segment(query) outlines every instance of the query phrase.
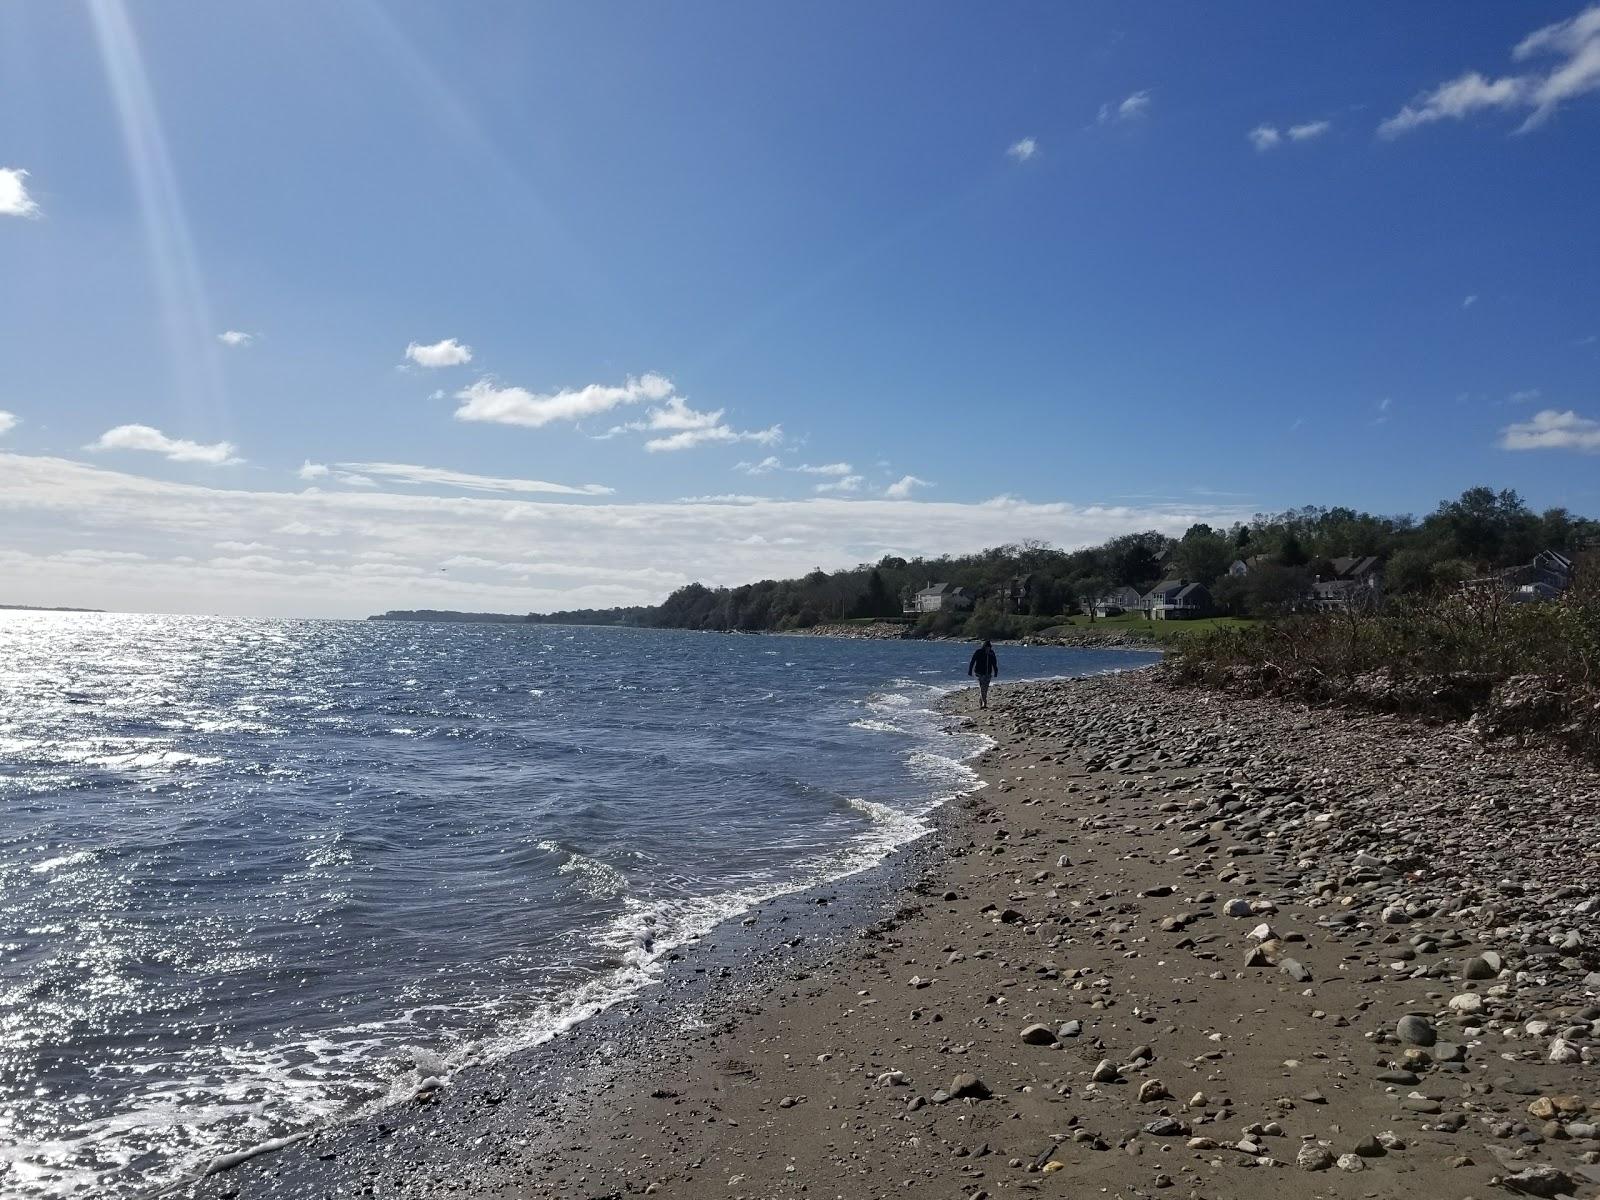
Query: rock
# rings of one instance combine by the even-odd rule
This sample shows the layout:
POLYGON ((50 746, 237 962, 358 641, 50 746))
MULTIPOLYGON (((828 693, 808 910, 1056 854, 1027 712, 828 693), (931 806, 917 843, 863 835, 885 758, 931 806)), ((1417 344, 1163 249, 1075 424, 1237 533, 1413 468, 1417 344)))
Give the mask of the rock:
POLYGON ((1406 1150, 1406 1143, 1397 1135, 1390 1131, 1382 1131, 1377 1136, 1377 1140, 1384 1149, 1391 1152, 1406 1150))
POLYGON ((1448 1003, 1448 1007, 1455 1012, 1467 1015, 1475 1014, 1481 1011, 1483 1007, 1483 998, 1480 994, 1473 992, 1457 994, 1448 1003))
POLYGON ((1405 908, 1400 905, 1392 905, 1382 909, 1381 920, 1386 924, 1408 924, 1411 918, 1405 908))
POLYGON ((1057 1035, 1047 1025, 1036 1023, 1023 1028, 1020 1035, 1023 1042, 1030 1045, 1054 1045, 1057 1041, 1057 1035))
POLYGON ((1498 978, 1499 968, 1491 964, 1487 955, 1479 955, 1468 960, 1463 970, 1463 978, 1467 980, 1488 980, 1498 978))
POLYGON ((1580 1048, 1562 1037, 1557 1037, 1551 1042, 1548 1054, 1548 1061, 1554 1064, 1573 1064, 1582 1061, 1582 1054, 1580 1048))
POLYGON ((896 1070, 890 1070, 879 1074, 876 1078, 877 1085, 881 1087, 900 1086, 906 1085, 908 1081, 903 1072, 896 1070))
POLYGON ((1238 918, 1249 917, 1254 915, 1251 903, 1247 900, 1241 898, 1228 901, 1224 908, 1226 915, 1238 918))
POLYGON ((1298 960, 1291 957, 1286 957, 1279 962, 1280 970, 1294 980, 1301 983, 1310 983, 1313 979, 1312 974, 1308 968, 1298 960))
POLYGON ((1082 1022, 1077 1020, 1071 1020, 1064 1023, 1057 1031, 1057 1037, 1061 1039, 1074 1038, 1078 1037, 1082 1031, 1082 1022))
POLYGON ((1139 1087, 1138 1098, 1141 1103, 1147 1103, 1159 1100, 1171 1098, 1171 1094, 1160 1080, 1152 1079, 1146 1081, 1139 1087))
POLYGON ((1414 1014, 1408 1014, 1398 1021, 1396 1031, 1402 1041, 1419 1046, 1431 1046, 1437 1041, 1437 1033, 1430 1019, 1414 1014))
POLYGON ((1416 1073, 1408 1070, 1386 1070, 1378 1073, 1375 1077, 1379 1082, 1391 1084, 1409 1086, 1418 1084, 1421 1080, 1416 1073))
POLYGON ((1320 1171, 1329 1169, 1334 1166, 1336 1160, 1331 1150, 1326 1147, 1313 1142, 1302 1145, 1296 1156, 1296 1164, 1301 1169, 1309 1171, 1320 1171))
POLYGON ((1500 1183, 1509 1190, 1539 1197, 1555 1197, 1576 1192, 1577 1184, 1569 1175, 1555 1167, 1541 1164, 1524 1169, 1501 1179, 1500 1183))
POLYGON ((1436 1115, 1442 1113, 1442 1107, 1438 1101, 1419 1095, 1413 1095, 1402 1098, 1401 1105, 1408 1110, 1427 1115, 1436 1115))
POLYGON ((1108 1059, 1103 1059, 1096 1066, 1091 1077, 1094 1082, 1104 1083, 1117 1081, 1120 1077, 1118 1067, 1108 1059))
POLYGON ((1379 1137, 1370 1135, 1356 1144, 1354 1148, 1354 1153, 1365 1158, 1385 1157, 1387 1151, 1379 1137))
POLYGON ((1336 1162, 1338 1169, 1349 1172, 1357 1172, 1365 1169, 1365 1163, 1359 1155, 1351 1153, 1347 1153, 1339 1156, 1336 1162))
POLYGON ((948 1093, 951 1098, 986 1099, 991 1096, 990 1088, 977 1076, 970 1073, 962 1073, 954 1076, 948 1089, 948 1093))
POLYGON ((1145 1132, 1154 1136, 1173 1136, 1184 1135, 1189 1132, 1187 1125, 1181 1120, 1171 1117, 1162 1117, 1146 1124, 1143 1128, 1145 1132))

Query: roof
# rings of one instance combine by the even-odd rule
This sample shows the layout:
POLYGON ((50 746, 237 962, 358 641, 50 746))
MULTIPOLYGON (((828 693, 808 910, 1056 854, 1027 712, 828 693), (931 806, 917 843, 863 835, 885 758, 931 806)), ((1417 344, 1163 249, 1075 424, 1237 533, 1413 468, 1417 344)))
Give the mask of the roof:
POLYGON ((917 592, 917 596, 927 596, 959 592, 961 588, 947 582, 933 583, 917 592))
POLYGON ((1538 553, 1533 560, 1535 564, 1546 562, 1560 569, 1570 569, 1572 565, 1572 559, 1562 552, 1547 549, 1538 553))
POLYGON ((1344 556, 1329 560, 1337 576, 1343 578, 1365 576, 1381 569, 1381 558, 1370 556, 1344 556))

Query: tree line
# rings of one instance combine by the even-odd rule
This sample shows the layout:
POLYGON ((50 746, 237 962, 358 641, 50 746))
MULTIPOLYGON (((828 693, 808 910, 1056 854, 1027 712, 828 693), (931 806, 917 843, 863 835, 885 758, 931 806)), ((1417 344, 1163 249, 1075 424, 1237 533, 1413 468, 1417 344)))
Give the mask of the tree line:
POLYGON ((1123 535, 1096 546, 1067 551, 1034 540, 1002 545, 973 554, 910 559, 894 556, 832 572, 818 568, 802 577, 715 588, 691 582, 654 606, 528 614, 527 621, 736 631, 783 631, 860 618, 899 618, 914 592, 935 581, 961 586, 977 599, 972 612, 925 614, 916 620, 919 632, 1006 636, 1031 632, 1083 610, 1114 589, 1127 586, 1143 593, 1165 578, 1206 584, 1223 613, 1263 617, 1287 611, 1305 595, 1316 576, 1332 576, 1334 558, 1375 556, 1384 560, 1386 594, 1428 593, 1500 569, 1526 563, 1546 548, 1571 553, 1600 539, 1600 522, 1557 507, 1534 512, 1515 491, 1475 487, 1424 516, 1371 514, 1344 507, 1302 507, 1219 528, 1197 523, 1177 539, 1153 530, 1123 535), (1236 559, 1251 564, 1242 577, 1227 573, 1236 559))

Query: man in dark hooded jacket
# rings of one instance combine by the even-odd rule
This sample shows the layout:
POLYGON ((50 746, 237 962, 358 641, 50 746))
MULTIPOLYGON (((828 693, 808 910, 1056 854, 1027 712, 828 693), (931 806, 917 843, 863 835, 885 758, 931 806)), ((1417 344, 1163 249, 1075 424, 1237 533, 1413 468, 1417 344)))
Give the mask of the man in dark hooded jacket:
POLYGON ((998 665, 996 656, 990 640, 986 638, 982 644, 973 654, 969 662, 968 671, 969 676, 977 676, 980 692, 980 709, 988 709, 987 701, 991 679, 998 675, 998 665))

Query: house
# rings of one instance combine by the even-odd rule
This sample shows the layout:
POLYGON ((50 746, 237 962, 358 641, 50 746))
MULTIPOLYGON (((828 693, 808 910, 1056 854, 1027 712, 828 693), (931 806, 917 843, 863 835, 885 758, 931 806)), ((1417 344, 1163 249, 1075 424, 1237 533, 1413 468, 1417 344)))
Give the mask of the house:
POLYGON ((1530 565, 1531 584, 1544 584, 1558 593, 1563 592, 1570 586, 1573 569, 1573 561, 1569 555, 1553 550, 1544 550, 1535 556, 1530 565))
POLYGON ((1355 608, 1364 609, 1377 607, 1382 598, 1382 560, 1376 556, 1345 556, 1329 560, 1334 572, 1331 576, 1318 576, 1314 581, 1309 599, 1313 607, 1323 611, 1340 611, 1355 608))
POLYGON ((1256 555, 1248 558, 1235 560, 1229 565, 1227 573, 1231 576, 1238 577, 1243 577, 1247 575, 1254 569, 1270 561, 1270 557, 1266 555, 1256 555))
POLYGON ((1192 619, 1211 615, 1214 610, 1214 601, 1208 589, 1199 583, 1181 579, 1162 581, 1141 599, 1141 606, 1149 619, 1162 620, 1192 619))
POLYGON ((915 593, 911 603, 905 610, 908 615, 949 611, 965 611, 973 606, 972 598, 965 588, 944 582, 932 583, 915 593))
POLYGON ((1092 602, 1093 613, 1097 617, 1105 617, 1119 615, 1125 612, 1143 611, 1143 598, 1137 590, 1131 587, 1123 586, 1112 590, 1092 602))
POLYGON ((1510 600, 1515 603, 1527 603, 1547 601, 1558 599, 1560 595, 1559 590, 1550 584, 1542 581, 1518 586, 1510 595, 1510 600))

